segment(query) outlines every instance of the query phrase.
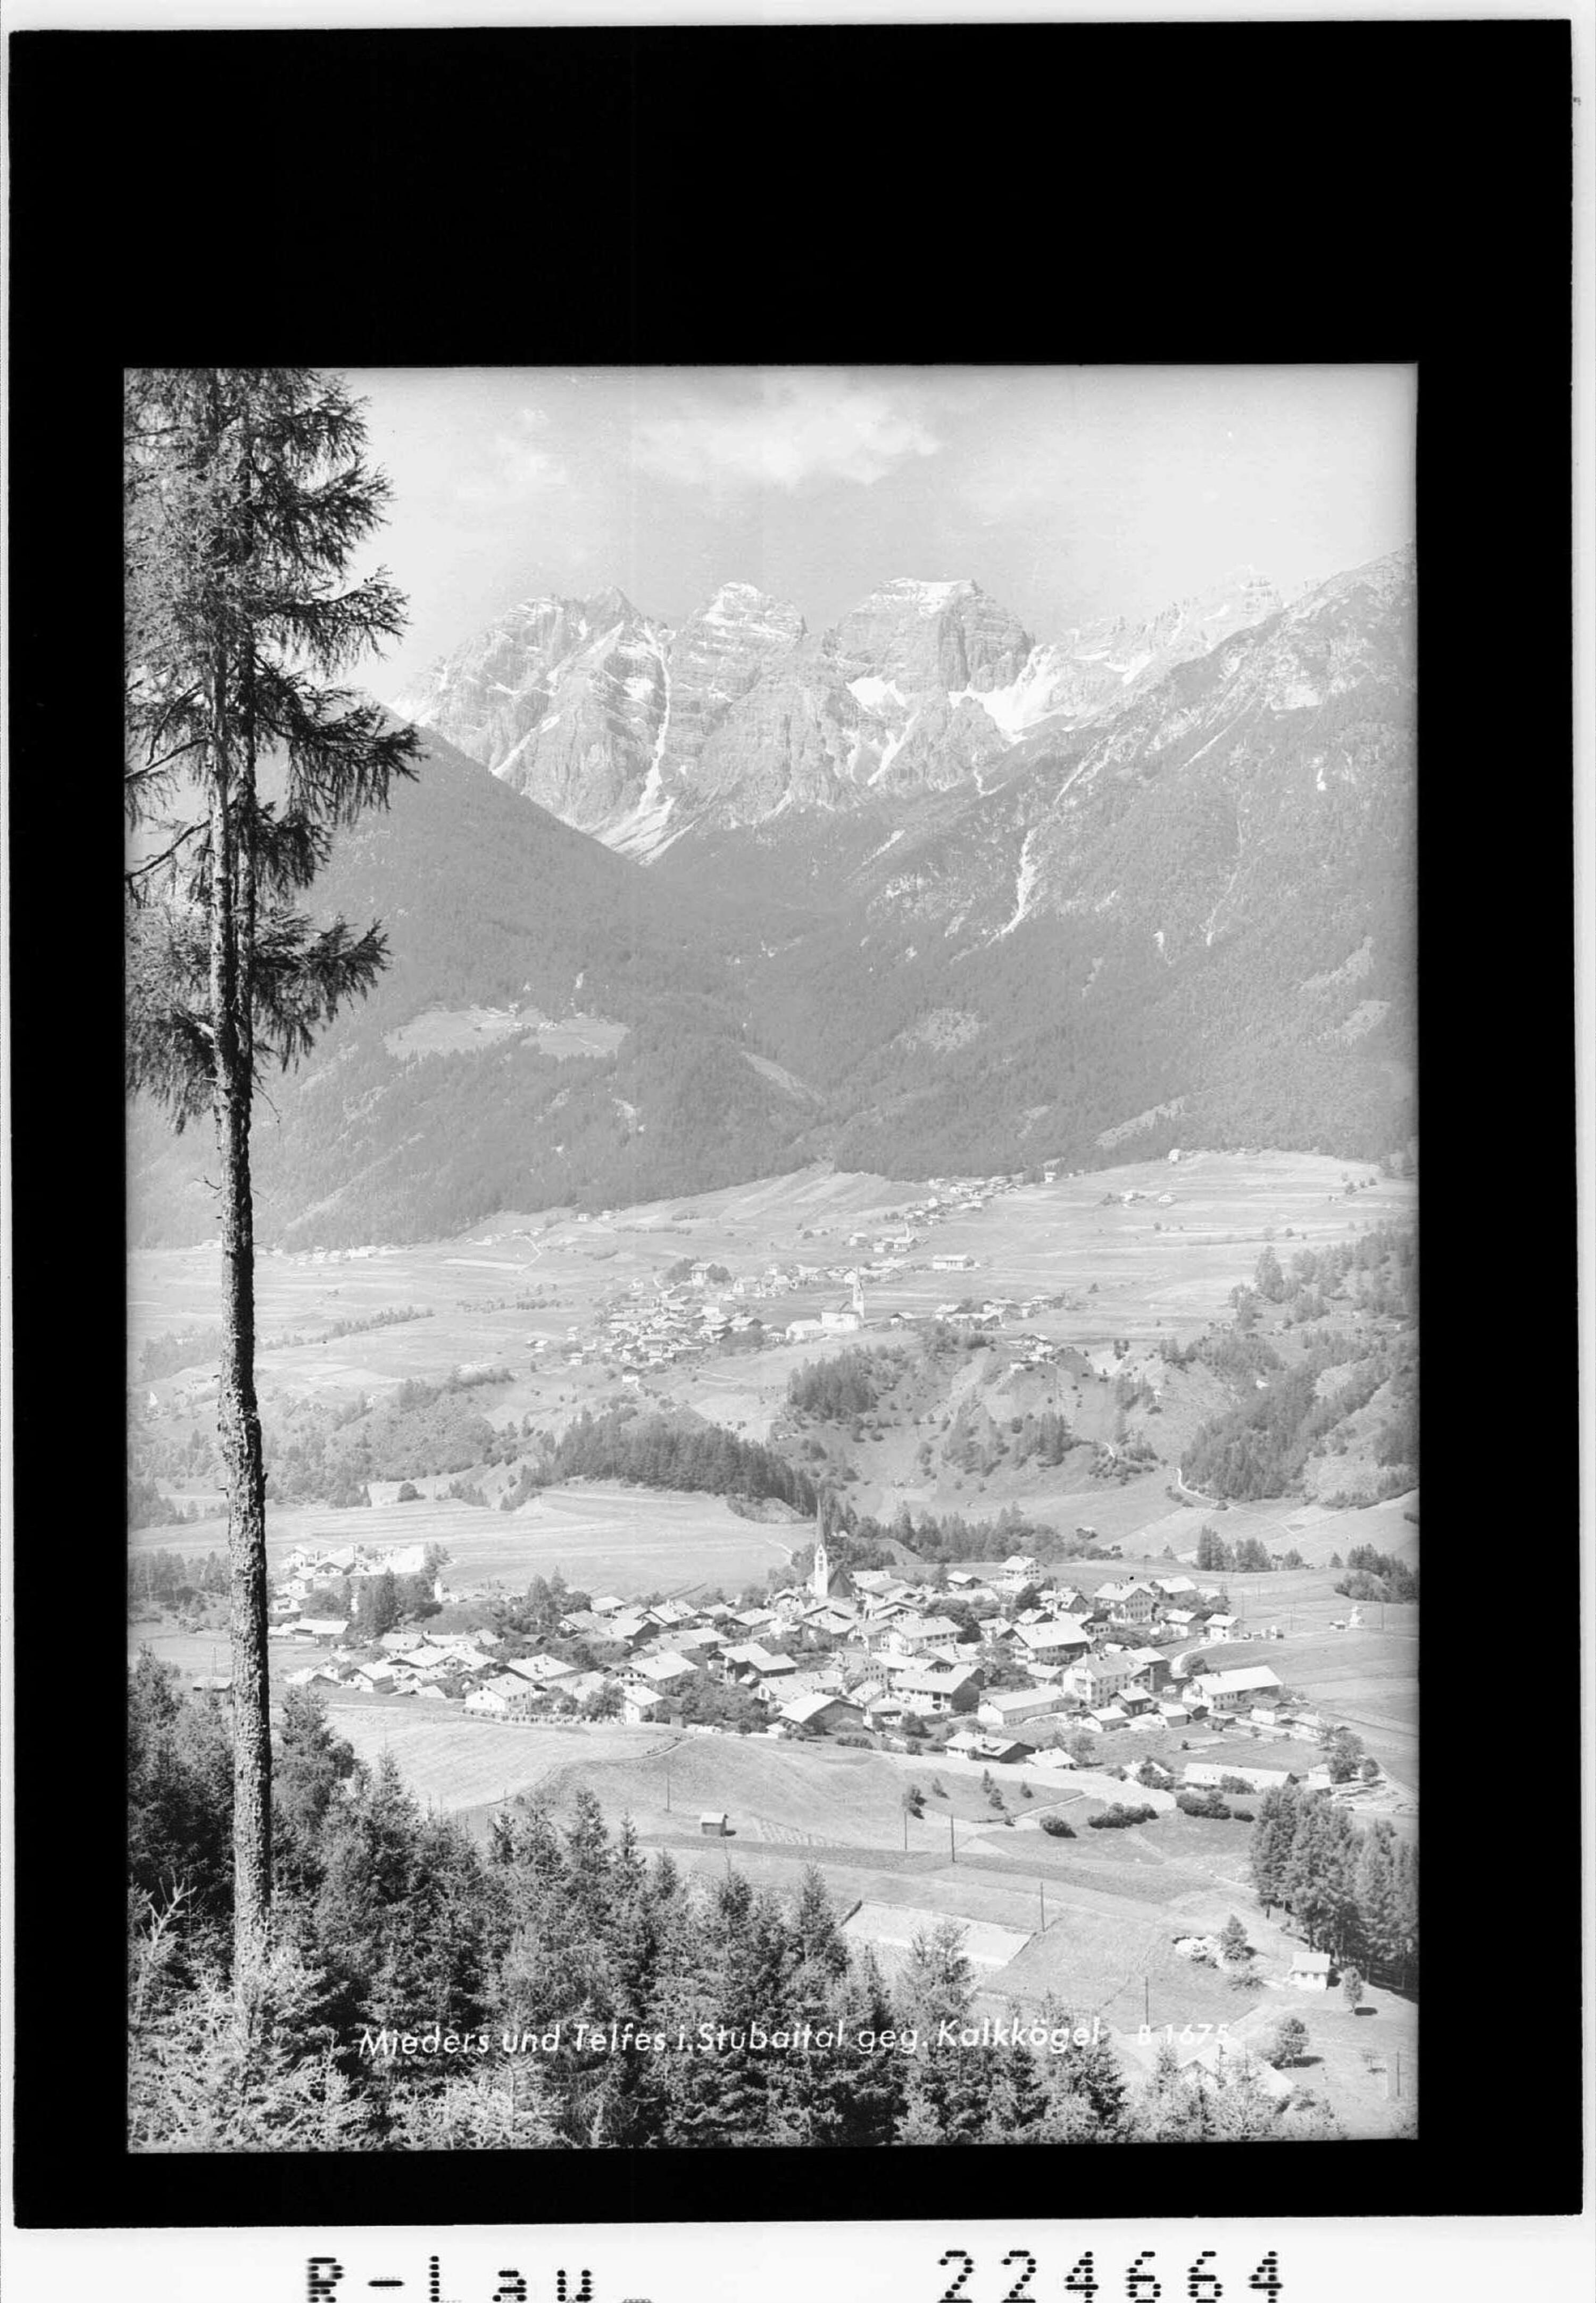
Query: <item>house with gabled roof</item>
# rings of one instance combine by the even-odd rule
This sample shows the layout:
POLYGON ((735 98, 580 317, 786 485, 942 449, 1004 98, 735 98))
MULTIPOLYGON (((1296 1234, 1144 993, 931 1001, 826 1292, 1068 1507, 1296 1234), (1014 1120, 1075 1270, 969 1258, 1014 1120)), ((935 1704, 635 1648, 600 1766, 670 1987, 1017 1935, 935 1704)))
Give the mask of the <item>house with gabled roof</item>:
POLYGON ((1157 1604, 1157 1595, 1150 1585, 1136 1579, 1122 1583, 1106 1583, 1100 1588, 1096 1595, 1097 1603, 1107 1609, 1115 1621, 1144 1624, 1152 1621, 1157 1604))
POLYGON ((1066 1662, 1090 1650, 1092 1638, 1085 1625, 1069 1617, 1058 1617, 1039 1624, 1018 1625, 1015 1635, 1018 1645, 1029 1656, 1038 1660, 1066 1662))
POLYGON ((857 1730, 864 1725, 865 1715, 863 1708, 833 1692, 818 1691, 799 1695, 782 1705, 778 1717, 790 1725, 830 1732, 857 1730))
POLYGON ((1119 1653, 1085 1656, 1067 1669, 1062 1683, 1066 1691, 1092 1708, 1104 1705, 1131 1683, 1135 1675, 1129 1658, 1119 1653))
POLYGON ((891 1692, 910 1710, 924 1716, 937 1716, 955 1709, 955 1700, 967 1688, 980 1683, 980 1674, 975 1667, 958 1666, 933 1673, 917 1667, 893 1674, 891 1692))

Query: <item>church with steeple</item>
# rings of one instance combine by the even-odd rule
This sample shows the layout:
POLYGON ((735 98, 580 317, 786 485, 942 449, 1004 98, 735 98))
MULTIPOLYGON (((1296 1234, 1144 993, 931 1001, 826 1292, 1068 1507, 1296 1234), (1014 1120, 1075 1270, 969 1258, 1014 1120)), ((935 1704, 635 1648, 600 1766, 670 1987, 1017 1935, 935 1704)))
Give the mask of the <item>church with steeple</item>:
POLYGON ((814 1599, 821 1602, 855 1598, 854 1584, 847 1568, 840 1561, 832 1561, 826 1545, 824 1496, 817 1493, 816 1515, 816 1539, 812 1576, 812 1590, 814 1599))

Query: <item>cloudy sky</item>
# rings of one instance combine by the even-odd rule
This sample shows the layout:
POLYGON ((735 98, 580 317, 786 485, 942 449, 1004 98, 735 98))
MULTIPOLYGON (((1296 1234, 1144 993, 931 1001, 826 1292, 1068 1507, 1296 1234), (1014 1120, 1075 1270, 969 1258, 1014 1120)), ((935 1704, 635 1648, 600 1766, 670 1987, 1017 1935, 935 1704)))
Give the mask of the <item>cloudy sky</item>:
POLYGON ((1400 367, 1308 367, 355 370, 347 381, 367 401, 371 454, 394 485, 391 517, 375 548, 409 594, 412 624, 402 645, 358 676, 385 698, 518 599, 546 592, 582 596, 616 585, 646 613, 679 622, 724 580, 747 580, 796 603, 817 629, 890 577, 973 578, 1043 639, 1099 614, 1147 615, 1247 564, 1288 590, 1393 549, 1411 537, 1414 370, 1400 367))

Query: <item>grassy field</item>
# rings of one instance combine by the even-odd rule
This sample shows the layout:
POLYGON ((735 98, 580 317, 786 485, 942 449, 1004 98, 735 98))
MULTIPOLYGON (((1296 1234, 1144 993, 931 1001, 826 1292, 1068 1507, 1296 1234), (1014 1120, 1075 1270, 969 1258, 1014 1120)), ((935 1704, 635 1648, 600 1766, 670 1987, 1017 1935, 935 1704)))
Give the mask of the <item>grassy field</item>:
MULTIPOLYGON (((547 1491, 512 1514, 443 1500, 334 1512, 324 1506, 267 1511, 267 1556, 273 1566, 300 1544, 395 1546, 440 1541, 452 1556, 445 1580, 456 1586, 495 1580, 514 1590, 558 1568, 569 1583, 597 1594, 614 1590, 622 1595, 722 1585, 731 1594, 750 1582, 763 1583, 769 1570, 791 1556, 792 1531, 739 1518, 720 1497, 634 1489, 604 1483, 573 1484, 547 1491)), ((130 1539, 135 1548, 163 1548, 191 1555, 225 1548, 225 1526, 216 1521, 194 1526, 140 1530, 130 1539)))

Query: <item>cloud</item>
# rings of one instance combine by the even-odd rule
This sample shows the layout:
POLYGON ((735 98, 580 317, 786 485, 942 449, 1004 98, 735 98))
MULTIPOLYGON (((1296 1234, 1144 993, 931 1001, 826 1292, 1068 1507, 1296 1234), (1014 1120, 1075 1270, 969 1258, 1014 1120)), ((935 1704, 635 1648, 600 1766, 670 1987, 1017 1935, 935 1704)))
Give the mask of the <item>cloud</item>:
POLYGON ((807 481, 832 480, 869 486, 910 458, 935 455, 941 444, 903 393, 881 385, 851 382, 841 375, 783 371, 760 376, 756 402, 699 407, 668 416, 643 418, 634 426, 634 456, 640 468, 671 481, 722 488, 773 487, 795 492, 807 481))
POLYGON ((511 431, 496 433, 493 445, 505 481, 514 487, 538 488, 564 482, 564 467, 547 444, 550 419, 546 412, 532 406, 517 409, 511 431))
POLYGON ((569 477, 564 463, 548 444, 550 419, 546 412, 532 406, 517 409, 508 426, 493 432, 476 468, 459 483, 456 493, 460 501, 475 503, 499 502, 541 494, 565 486, 569 477))

